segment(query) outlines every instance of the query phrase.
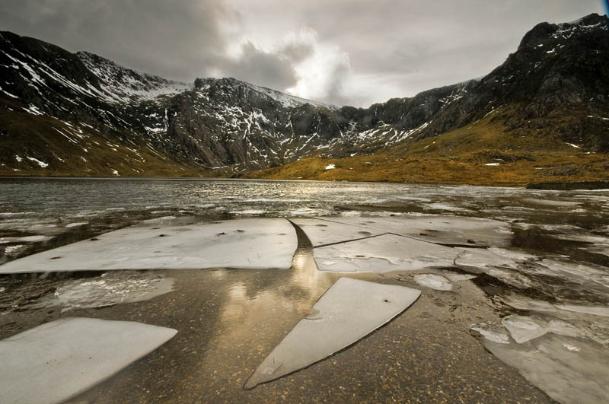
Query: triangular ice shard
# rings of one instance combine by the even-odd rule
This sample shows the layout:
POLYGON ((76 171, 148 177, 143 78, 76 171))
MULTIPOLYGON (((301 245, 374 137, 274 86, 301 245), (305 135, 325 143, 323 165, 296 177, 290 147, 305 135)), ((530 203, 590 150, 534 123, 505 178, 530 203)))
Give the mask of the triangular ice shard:
POLYGON ((55 403, 62 402, 106 379, 115 373, 154 350, 177 334, 176 330, 133 322, 103 320, 84 318, 68 318, 47 323, 4 340, 0 341, 0 403, 55 403))
POLYGON ((421 291, 401 286, 387 285, 341 277, 320 299, 313 308, 311 315, 300 321, 262 363, 246 383, 245 388, 252 388, 260 384, 279 378, 317 362, 351 345, 388 322, 415 302, 421 291))
POLYGON ((235 268, 242 269, 290 269, 297 244, 297 237, 293 226, 286 219, 241 219, 210 223, 176 226, 134 226, 111 232, 89 239, 22 258, 0 266, 0 273, 83 271, 169 269, 235 268))

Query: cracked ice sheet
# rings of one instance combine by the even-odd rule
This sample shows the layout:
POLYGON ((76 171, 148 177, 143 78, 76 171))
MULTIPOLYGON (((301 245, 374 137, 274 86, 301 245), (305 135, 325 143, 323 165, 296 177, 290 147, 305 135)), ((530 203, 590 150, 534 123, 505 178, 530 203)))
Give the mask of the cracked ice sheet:
POLYGON ((609 317, 609 307, 596 305, 588 305, 561 303, 551 303, 541 300, 537 300, 513 294, 500 297, 501 302, 517 310, 522 310, 539 312, 544 313, 551 313, 562 316, 570 314, 576 318, 581 317, 581 315, 585 315, 603 317, 609 317))
POLYGON ((530 382, 542 390, 553 399, 562 403, 596 403, 605 402, 609 394, 609 355, 603 345, 587 340, 552 334, 546 334, 522 344, 507 342, 498 343, 484 336, 483 341, 484 346, 494 355, 505 363, 515 368, 530 382))
POLYGON ((517 343, 521 344, 542 336, 548 333, 553 333, 559 335, 570 337, 589 337, 593 334, 584 329, 579 329, 570 323, 560 320, 552 318, 547 320, 538 316, 530 316, 510 315, 502 319, 502 324, 509 332, 512 337, 517 343))
POLYGON ((379 231, 376 229, 372 229, 366 228, 357 224, 347 224, 336 222, 331 219, 293 219, 292 221, 304 231, 314 247, 330 244, 349 241, 379 235, 386 232, 379 231))
POLYGON ((395 271, 417 270, 434 267, 450 267, 460 251, 452 248, 412 239, 396 235, 384 235, 375 237, 322 247, 314 248, 314 254, 319 270, 335 272, 372 272, 381 273, 395 271))
MULTIPOLYGON (((361 231, 368 232, 374 235, 392 233, 415 238, 421 240, 435 243, 468 246, 489 246, 502 247, 509 246, 512 235, 509 223, 489 219, 449 216, 404 216, 402 217, 351 217, 329 218, 322 221, 325 223, 332 222, 342 225, 356 226, 361 231)), ((325 238, 333 232, 341 232, 345 231, 344 227, 328 227, 325 233, 317 232, 325 238)), ((322 237, 319 244, 328 244, 322 237)))
POLYGON ((48 323, 0 341, 0 403, 60 403, 108 378, 130 364, 151 352, 172 338, 177 332, 176 330, 133 322, 103 320, 83 318, 67 318, 48 323))
POLYGON ((533 261, 538 259, 536 256, 520 252, 498 248, 476 249, 461 248, 459 256, 455 261, 456 265, 461 268, 478 269, 480 270, 497 267, 503 267, 515 269, 521 264, 528 261, 533 261))
POLYGON ((34 309, 56 307, 61 307, 63 312, 73 309, 106 307, 118 304, 131 303, 149 300, 170 292, 174 290, 174 280, 154 271, 147 272, 135 271, 114 271, 103 273, 100 277, 69 280, 55 288, 55 292, 44 296, 36 301, 25 306, 34 309))
POLYGON ((314 306, 310 315, 299 322, 262 363, 248 380, 245 387, 252 388, 260 384, 279 378, 317 362, 351 345, 393 319, 416 301, 420 294, 419 290, 401 286, 381 284, 347 278, 340 278, 319 300, 314 306))
POLYGON ((297 244, 297 237, 293 227, 286 219, 242 219, 202 224, 178 226, 134 226, 104 234, 92 239, 82 241, 22 258, 0 266, 0 273, 9 273, 116 270, 226 268, 251 269, 290 269, 297 244))
POLYGON ((436 290, 443 291, 451 291, 453 287, 451 282, 445 277, 440 275, 430 274, 420 274, 414 276, 415 282, 421 286, 436 290))

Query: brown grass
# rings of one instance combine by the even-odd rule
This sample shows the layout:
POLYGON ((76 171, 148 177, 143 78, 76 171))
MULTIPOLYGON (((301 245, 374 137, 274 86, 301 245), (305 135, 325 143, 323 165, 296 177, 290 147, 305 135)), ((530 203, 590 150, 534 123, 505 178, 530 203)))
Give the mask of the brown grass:
POLYGON ((313 156, 280 167, 249 173, 250 178, 370 181, 488 185, 522 185, 534 182, 563 182, 609 180, 609 159, 607 154, 586 152, 568 145, 557 137, 533 133, 526 135, 507 132, 502 124, 485 119, 472 125, 449 132, 439 136, 403 144, 371 155, 332 159, 313 156), (325 170, 326 164, 336 164, 336 170, 325 170), (486 166, 493 163, 499 163, 499 166, 486 166))

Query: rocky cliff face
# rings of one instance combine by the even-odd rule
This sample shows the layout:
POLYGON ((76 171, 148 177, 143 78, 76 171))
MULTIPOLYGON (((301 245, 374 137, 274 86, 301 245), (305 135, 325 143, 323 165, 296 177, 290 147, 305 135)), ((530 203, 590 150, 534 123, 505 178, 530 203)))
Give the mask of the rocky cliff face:
MULTIPOLYGON (((155 155, 160 159, 187 166, 232 172, 281 165, 309 154, 341 156, 373 152, 400 143, 432 136, 467 125, 492 113, 513 131, 529 136, 556 136, 594 150, 609 151, 609 18, 591 15, 575 22, 566 24, 539 24, 525 36, 517 50, 500 66, 484 78, 424 92, 410 98, 393 99, 367 108, 340 107, 313 102, 233 79, 198 79, 192 84, 180 83, 127 69, 99 56, 84 52, 72 53, 51 44, 5 32, 0 34, 0 166, 20 170, 36 162, 24 160, 23 155, 37 159, 52 167, 62 165, 68 157, 54 137, 63 136, 62 141, 77 144, 87 138, 109 149, 106 159, 121 147, 155 155), (35 122, 37 137, 28 133, 28 121, 35 122), (45 151, 51 143, 58 145, 51 154, 45 151)), ((87 162, 97 157, 79 155, 87 162)))
POLYGON ((526 34, 516 52, 510 55, 504 63, 482 79, 473 83, 468 89, 467 95, 451 105, 434 118, 434 122, 425 135, 432 135, 466 125, 490 113, 494 113, 512 129, 535 134, 539 129, 546 134, 550 131, 568 140, 592 149, 605 151, 609 150, 608 122, 602 119, 609 114, 609 20, 606 16, 590 15, 572 23, 556 24, 541 23, 526 34))

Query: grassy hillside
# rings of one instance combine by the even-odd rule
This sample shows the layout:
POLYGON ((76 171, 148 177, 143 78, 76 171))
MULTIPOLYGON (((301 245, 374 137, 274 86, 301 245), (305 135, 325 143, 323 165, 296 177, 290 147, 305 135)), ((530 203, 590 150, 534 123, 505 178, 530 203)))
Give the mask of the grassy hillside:
POLYGON ((609 154, 585 151, 569 144, 545 130, 507 130, 501 120, 490 116, 471 125, 431 138, 409 142, 375 154, 336 159, 328 159, 312 156, 284 166, 249 173, 250 178, 376 181, 489 185, 522 185, 533 182, 592 181, 609 179, 609 154), (326 166, 334 164, 336 168, 327 170, 326 166))
POLYGON ((99 132, 92 127, 82 126, 77 127, 71 124, 46 115, 35 115, 16 109, 0 110, 0 172, 0 176, 126 176, 204 176, 210 173, 178 163, 153 151, 141 142, 126 140, 119 142, 99 132))
MULTIPOLYGON (((564 132, 559 136, 559 129, 570 127, 569 117, 578 116, 577 112, 558 112, 555 120, 527 121, 527 127, 509 128, 514 112, 498 111, 471 125, 435 137, 410 141, 376 153, 336 159, 310 156, 280 167, 246 173, 245 178, 374 181, 490 185, 522 185, 530 183, 590 181, 609 181, 609 154, 589 151, 564 141, 564 132), (335 169, 325 169, 333 163, 335 169)), ((195 168, 175 161, 152 150, 140 142, 127 138, 118 142, 86 125, 78 127, 47 115, 33 115, 24 111, 6 109, 0 113, 0 160, 0 176, 143 176, 202 177, 223 176, 221 172, 195 168)))

